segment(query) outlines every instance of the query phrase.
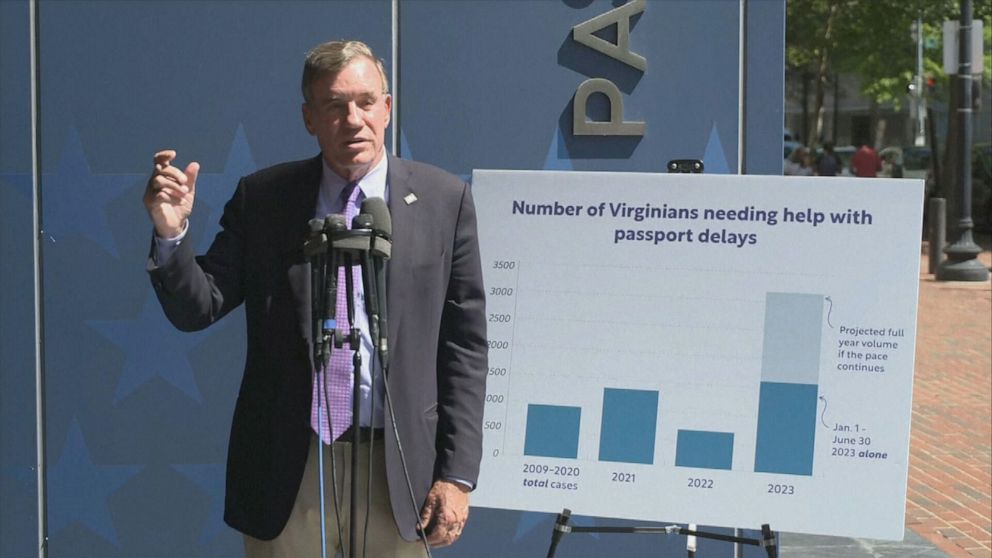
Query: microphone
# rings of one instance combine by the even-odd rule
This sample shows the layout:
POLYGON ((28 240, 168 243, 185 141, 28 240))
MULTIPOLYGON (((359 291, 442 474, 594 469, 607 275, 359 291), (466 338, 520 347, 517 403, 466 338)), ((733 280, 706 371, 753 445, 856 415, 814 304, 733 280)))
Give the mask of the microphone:
MULTIPOLYGON (((328 255, 327 268, 324 285, 323 321, 322 326, 324 334, 324 345, 328 350, 331 339, 337 329, 336 316, 336 308, 338 284, 338 271, 339 265, 337 252, 330 248, 328 255)), ((323 221, 323 229, 327 237, 331 238, 343 231, 347 230, 346 219, 342 214, 332 214, 325 217, 323 221)))
POLYGON ((378 328, 379 336, 376 342, 379 352, 381 366, 384 371, 388 370, 389 357, 388 352, 388 299, 386 290, 385 261, 391 257, 391 236, 392 232, 391 217, 387 206, 383 198, 373 197, 365 200, 362 205, 361 212, 370 214, 373 218, 373 235, 371 251, 372 257, 372 273, 375 279, 375 289, 379 295, 380 299, 378 303, 378 328))
POLYGON ((324 230, 332 234, 336 232, 346 230, 347 228, 346 218, 341 214, 332 214, 327 216, 323 222, 324 230))
POLYGON ((319 366, 322 361, 324 346, 321 336, 321 310, 324 306, 321 299, 322 293, 321 287, 322 275, 325 271, 324 266, 328 243, 328 237, 323 233, 324 223, 319 219, 311 219, 308 223, 308 233, 303 248, 304 256, 310 261, 311 279, 311 313, 312 325, 311 338, 313 351, 314 367, 319 366))
POLYGON ((323 234, 324 222, 320 219, 311 219, 308 223, 308 236, 304 244, 304 255, 309 259, 324 254, 327 249, 327 245, 328 237, 323 234))
POLYGON ((374 217, 370 214, 365 212, 365 204, 363 203, 361 213, 355 216, 352 223, 352 233, 364 235, 368 241, 368 248, 361 250, 358 255, 362 273, 362 282, 365 295, 366 310, 369 320, 370 333, 374 348, 378 346, 379 332, 379 307, 375 281, 375 272, 370 261, 370 248, 373 241, 374 217))
POLYGON ((372 218, 372 222, 373 236, 371 250, 373 256, 389 259, 391 255, 391 235, 392 231, 391 218, 388 208, 383 198, 373 197, 367 199, 362 203, 361 212, 369 214, 372 218))
POLYGON ((353 256, 368 252, 371 244, 372 231, 371 228, 371 217, 367 214, 360 214, 353 217, 351 229, 344 229, 336 232, 331 236, 332 248, 338 251, 340 255, 346 255, 353 256))
POLYGON ((351 229, 357 232, 363 230, 371 231, 372 227, 372 216, 367 213, 359 213, 353 218, 351 229))

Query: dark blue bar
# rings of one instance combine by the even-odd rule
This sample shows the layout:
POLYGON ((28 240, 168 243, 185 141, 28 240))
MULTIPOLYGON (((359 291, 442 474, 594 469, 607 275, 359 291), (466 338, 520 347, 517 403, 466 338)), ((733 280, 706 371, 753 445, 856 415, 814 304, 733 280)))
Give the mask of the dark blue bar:
POLYGON ((577 458, 581 413, 581 407, 573 407, 533 404, 529 404, 528 407, 524 454, 530 456, 569 458, 577 458))
POLYGON ((812 384, 761 382, 759 402, 755 463, 755 472, 780 473, 798 475, 812 475, 815 437, 818 385, 812 384))
POLYGON ((732 470, 734 433, 685 430, 679 429, 678 433, 676 455, 676 466, 726 470, 732 470))
POLYGON ((600 461, 608 461, 645 464, 653 464, 656 431, 658 418, 658 391, 651 391, 605 388, 604 395, 599 457, 600 461))

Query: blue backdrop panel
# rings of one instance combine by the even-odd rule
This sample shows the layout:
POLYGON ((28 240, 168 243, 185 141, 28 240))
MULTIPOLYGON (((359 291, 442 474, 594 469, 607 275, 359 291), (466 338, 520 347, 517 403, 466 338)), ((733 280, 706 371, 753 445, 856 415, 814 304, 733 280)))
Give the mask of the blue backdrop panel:
POLYGON ((313 156, 319 148, 302 125, 300 82, 303 58, 311 46, 332 38, 359 36, 387 58, 391 48, 389 2, 40 2, 42 128, 46 391, 50 557, 242 556, 241 537, 223 525, 222 514, 227 438, 244 359, 244 324, 240 310, 204 332, 186 334, 175 331, 161 313, 143 268, 152 232, 140 198, 156 149, 177 148, 181 166, 194 159, 202 164, 191 234, 201 251, 215 233, 220 212, 240 176, 279 161, 313 156))
POLYGON ((30 31, 28 1, 0 2, 0 161, 0 334, 0 557, 30 556, 37 553, 38 541, 36 446, 36 429, 34 333, 34 267, 32 231, 30 31))
MULTIPOLYGON (((615 3, 606 1, 470 2, 417 1, 401 4, 401 120, 404 155, 440 165, 463 175, 475 168, 487 168, 664 171, 666 162, 674 158, 705 158, 709 173, 736 169, 738 124, 739 4, 736 0, 718 1, 648 1, 643 12, 631 20, 630 49, 647 59, 644 73, 573 41, 572 27, 614 8, 615 3), (624 100, 625 120, 646 122, 644 137, 581 137, 572 135, 572 100, 578 85, 590 78, 607 78, 618 87, 624 100), (456 48, 443 48, 439 45, 460 45, 456 48)), ((606 103, 590 102, 590 115, 604 120, 606 103)), ((615 41, 615 27, 605 29, 603 36, 615 41)))
POLYGON ((746 132, 744 168, 746 174, 766 174, 777 175, 782 172, 782 152, 784 112, 785 22, 784 2, 780 0, 749 0, 747 4, 745 108, 745 124, 746 132))

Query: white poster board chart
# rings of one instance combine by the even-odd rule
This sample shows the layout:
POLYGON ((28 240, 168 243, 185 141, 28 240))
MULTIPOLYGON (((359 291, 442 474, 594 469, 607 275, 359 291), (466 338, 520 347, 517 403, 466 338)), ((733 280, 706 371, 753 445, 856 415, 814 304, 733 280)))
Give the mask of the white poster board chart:
POLYGON ((922 180, 539 171, 475 171, 473 185, 487 295, 489 357, 482 471, 473 506, 557 513, 566 508, 579 515, 755 528, 764 522, 781 531, 899 540, 903 538, 910 427, 922 211, 922 180))

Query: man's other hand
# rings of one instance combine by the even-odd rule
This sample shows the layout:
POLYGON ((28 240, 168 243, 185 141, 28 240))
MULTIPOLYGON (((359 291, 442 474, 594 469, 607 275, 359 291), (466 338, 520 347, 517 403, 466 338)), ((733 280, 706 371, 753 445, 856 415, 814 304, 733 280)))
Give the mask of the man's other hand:
POLYGON ((421 521, 426 533, 427 541, 431 546, 440 547, 452 544, 460 537, 469 513, 469 487, 456 482, 442 480, 438 480, 433 485, 428 494, 421 513, 421 521))

